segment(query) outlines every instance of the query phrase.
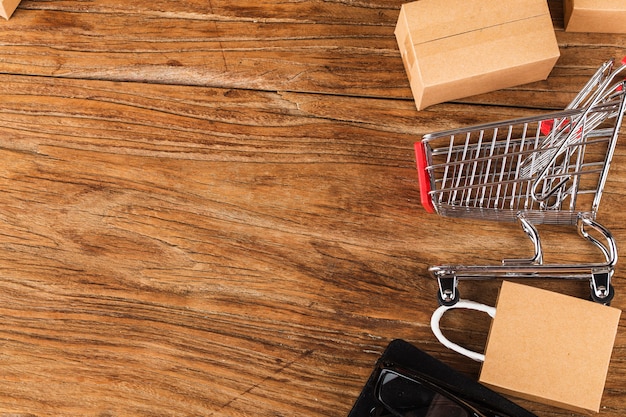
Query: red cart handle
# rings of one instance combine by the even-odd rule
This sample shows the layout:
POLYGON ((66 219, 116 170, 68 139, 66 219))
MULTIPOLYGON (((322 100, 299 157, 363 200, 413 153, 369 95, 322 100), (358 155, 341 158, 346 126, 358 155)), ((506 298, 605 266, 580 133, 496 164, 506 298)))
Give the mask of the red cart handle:
POLYGON ((431 187, 430 176, 427 170, 427 161, 425 149, 423 142, 416 142, 414 145, 420 190, 421 203, 426 211, 430 213, 434 213, 435 209, 430 195, 431 187))

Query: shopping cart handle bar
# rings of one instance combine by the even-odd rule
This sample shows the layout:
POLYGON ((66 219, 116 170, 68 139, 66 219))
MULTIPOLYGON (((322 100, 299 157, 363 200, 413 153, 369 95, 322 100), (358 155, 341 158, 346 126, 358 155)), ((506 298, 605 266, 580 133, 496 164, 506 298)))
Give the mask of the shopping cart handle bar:
POLYGON ((434 213, 435 209, 430 195, 431 187, 430 175, 427 170, 427 160, 424 145, 422 142, 416 142, 414 145, 419 182, 421 202, 425 210, 430 213, 434 213))

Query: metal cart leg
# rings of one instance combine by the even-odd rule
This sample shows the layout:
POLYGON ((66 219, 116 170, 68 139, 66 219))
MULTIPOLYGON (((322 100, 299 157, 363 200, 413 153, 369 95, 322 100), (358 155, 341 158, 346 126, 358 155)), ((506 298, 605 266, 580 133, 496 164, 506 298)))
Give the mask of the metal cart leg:
POLYGON ((592 300, 601 304, 609 305, 615 293, 611 280, 618 257, 615 240, 609 230, 596 222, 591 216, 581 215, 578 219, 578 230, 580 235, 599 249, 605 258, 605 263, 571 264, 544 264, 540 238, 536 229, 524 216, 520 215, 519 219, 522 227, 534 245, 534 256, 527 259, 515 259, 503 260, 501 265, 475 265, 471 266, 455 265, 434 266, 429 268, 432 275, 438 280, 439 290, 437 296, 440 305, 450 306, 455 304, 459 301, 458 280, 477 280, 497 278, 519 279, 528 278, 557 278, 571 280, 587 280, 590 284, 590 295, 592 300), (591 236, 591 230, 599 237, 591 236))

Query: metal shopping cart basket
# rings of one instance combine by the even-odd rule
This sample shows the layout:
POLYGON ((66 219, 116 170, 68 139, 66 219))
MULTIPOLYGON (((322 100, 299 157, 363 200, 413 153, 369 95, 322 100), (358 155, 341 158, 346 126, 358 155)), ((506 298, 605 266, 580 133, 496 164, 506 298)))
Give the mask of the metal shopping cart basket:
POLYGON ((519 222, 534 245, 534 254, 530 259, 503 260, 500 265, 465 266, 461 265, 431 266, 430 271, 439 282, 438 301, 444 305, 453 305, 459 300, 458 281, 466 279, 486 279, 499 277, 520 278, 556 278, 589 280, 592 300, 608 305, 615 294, 611 280, 617 260, 617 248, 612 234, 595 220, 624 113, 626 92, 625 81, 616 81, 619 74, 626 72, 626 57, 615 71, 612 61, 605 62, 565 110, 555 113, 429 134, 415 145, 422 203, 426 210, 447 217, 519 222), (579 233, 601 251, 605 262, 580 264, 545 264, 539 235, 536 228, 536 224, 576 225, 579 233))

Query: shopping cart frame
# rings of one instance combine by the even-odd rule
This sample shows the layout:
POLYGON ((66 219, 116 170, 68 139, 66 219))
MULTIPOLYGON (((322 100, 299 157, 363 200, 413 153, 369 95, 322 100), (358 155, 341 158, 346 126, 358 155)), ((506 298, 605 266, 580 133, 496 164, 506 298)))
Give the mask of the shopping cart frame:
MULTIPOLYGON (((534 255, 527 259, 503 260, 501 265, 446 265, 429 267, 429 271, 439 281, 438 302, 443 305, 453 305, 461 298, 457 288, 459 280, 479 280, 497 278, 554 278, 589 281, 591 300, 609 305, 615 294, 611 280, 618 257, 616 242, 610 231, 598 223, 595 219, 622 123, 626 104, 625 96, 626 82, 614 83, 614 78, 626 68, 626 57, 617 71, 613 72, 613 61, 608 61, 603 64, 567 108, 563 111, 550 114, 486 124, 425 135, 415 146, 417 164, 419 173, 422 204, 427 211, 450 217, 486 218, 499 221, 518 221, 534 246, 534 255), (554 193, 563 191, 565 182, 583 175, 577 172, 573 174, 554 171, 541 167, 535 171, 527 168, 529 180, 535 181, 530 195, 538 206, 530 209, 493 210, 461 204, 446 206, 437 200, 437 184, 433 176, 432 149, 428 149, 429 142, 442 138, 451 137, 450 150, 454 149, 452 142, 454 136, 466 134, 469 142, 470 132, 495 130, 518 124, 537 124, 537 137, 556 139, 558 143, 546 158, 550 164, 554 163, 568 147, 586 146, 587 137, 594 134, 595 126, 600 125, 606 117, 614 120, 612 133, 606 137, 607 149, 591 205, 587 211, 576 210, 573 204, 570 210, 552 210, 540 200, 552 198, 554 193), (604 257, 604 262, 579 264, 544 264, 541 241, 535 225, 543 223, 576 225, 579 234, 599 249, 604 257), (540 182, 544 180, 551 175, 555 184, 541 190, 540 182), (552 125, 544 131, 541 124, 545 120, 553 121, 552 125), (586 129, 587 124, 594 127, 586 129)), ((465 161, 454 161, 461 171, 465 161)), ((475 151, 478 156, 480 145, 473 144, 475 151)), ((521 161, 523 152, 521 144, 518 156, 521 161)), ((468 150, 464 149, 463 158, 468 150)))

